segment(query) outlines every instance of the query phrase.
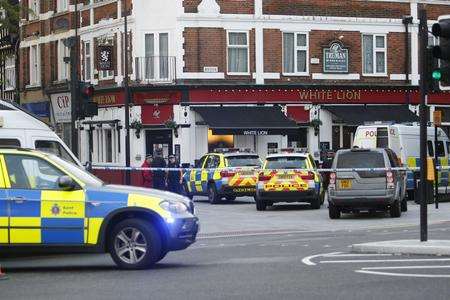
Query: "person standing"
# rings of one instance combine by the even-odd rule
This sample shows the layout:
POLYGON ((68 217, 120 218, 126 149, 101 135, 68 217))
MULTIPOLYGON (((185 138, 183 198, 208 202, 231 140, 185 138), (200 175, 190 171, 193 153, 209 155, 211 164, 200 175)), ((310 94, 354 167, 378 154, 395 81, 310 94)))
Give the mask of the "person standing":
MULTIPOLYGON (((167 185, 170 192, 176 193, 180 193, 181 189, 180 189, 182 181, 182 174, 181 170, 169 170, 168 175, 167 185)), ((168 168, 180 168, 179 164, 178 164, 174 155, 170 155, 169 158, 168 168)))
MULTIPOLYGON (((141 173, 142 173, 143 185, 146 188, 152 188, 153 186, 153 176, 152 171, 148 170, 142 170, 141 173)), ((144 162, 141 167, 144 168, 151 168, 153 159, 152 155, 147 155, 144 162)))
MULTIPOLYGON (((157 170, 153 172, 153 185, 155 189, 164 190, 166 189, 166 171, 162 170, 157 170)), ((156 149, 156 154, 153 160, 152 167, 155 168, 166 168, 167 165, 163 157, 162 149, 156 149)))

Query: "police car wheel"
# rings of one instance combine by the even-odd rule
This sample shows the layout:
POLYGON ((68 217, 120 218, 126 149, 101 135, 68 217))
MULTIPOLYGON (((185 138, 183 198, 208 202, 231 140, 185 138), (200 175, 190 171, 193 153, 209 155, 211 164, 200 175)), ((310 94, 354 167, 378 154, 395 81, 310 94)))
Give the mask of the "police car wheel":
POLYGON ((236 200, 236 196, 227 196, 224 198, 228 201, 232 201, 236 200))
POLYGON ((193 194, 189 192, 188 186, 187 185, 185 181, 182 186, 183 188, 183 192, 185 196, 192 200, 193 198, 193 194))
POLYGON ((315 198, 311 203, 311 208, 314 209, 320 209, 322 201, 321 202, 321 197, 319 196, 315 198))
POLYGON ((119 267, 125 269, 142 269, 149 268, 164 257, 162 254, 162 244, 160 235, 153 225, 149 222, 140 219, 136 219, 127 219, 117 224, 112 231, 111 238, 109 245, 109 251, 112 258, 119 267))
POLYGON ((391 219, 392 218, 399 218, 401 215, 401 205, 399 200, 396 200, 390 207, 389 211, 391 219))
POLYGON ((211 204, 215 204, 219 203, 220 198, 217 193, 217 190, 214 184, 209 184, 208 187, 208 199, 211 204))
POLYGON ((402 212, 406 212, 408 211, 408 207, 407 200, 406 198, 402 200, 401 205, 401 210, 402 212))
POLYGON ((339 219, 341 215, 341 212, 338 207, 335 206, 330 204, 328 210, 329 208, 329 218, 332 219, 339 219))

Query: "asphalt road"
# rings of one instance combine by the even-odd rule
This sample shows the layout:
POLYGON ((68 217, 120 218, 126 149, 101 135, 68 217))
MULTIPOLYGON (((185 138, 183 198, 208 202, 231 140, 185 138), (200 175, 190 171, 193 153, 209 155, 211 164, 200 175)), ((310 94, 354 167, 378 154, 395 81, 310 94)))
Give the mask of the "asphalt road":
MULTIPOLYGON (((171 253, 153 269, 142 271, 118 271, 108 255, 74 255, 0 259, 10 279, 0 282, 0 299, 275 299, 390 299, 448 299, 450 294, 450 257, 361 255, 349 253, 349 244, 394 239, 418 239, 419 233, 417 226, 408 225, 408 214, 416 214, 416 208, 411 206, 407 215, 394 221, 379 214, 374 216, 364 215, 347 217, 343 220, 336 220, 334 228, 324 226, 312 231, 307 225, 315 217, 318 222, 326 212, 325 208, 314 212, 303 207, 290 206, 267 212, 278 216, 266 218, 266 226, 242 228, 242 224, 247 224, 261 218, 261 213, 254 211, 253 205, 248 203, 212 207, 205 203, 198 202, 198 212, 202 220, 202 234, 196 244, 182 252, 171 253), (277 218, 299 225, 303 224, 305 228, 276 227, 277 218), (217 223, 226 224, 228 219, 231 224, 218 231, 209 228, 217 223), (222 214, 217 220, 216 211, 224 209, 235 213, 230 217, 222 214), (240 211, 248 209, 247 217, 239 225, 240 211)), ((430 226, 430 239, 450 239, 450 223, 444 220, 450 205, 442 205, 442 213, 436 213, 435 224, 430 226)), ((322 220, 326 225, 329 220, 322 220)))

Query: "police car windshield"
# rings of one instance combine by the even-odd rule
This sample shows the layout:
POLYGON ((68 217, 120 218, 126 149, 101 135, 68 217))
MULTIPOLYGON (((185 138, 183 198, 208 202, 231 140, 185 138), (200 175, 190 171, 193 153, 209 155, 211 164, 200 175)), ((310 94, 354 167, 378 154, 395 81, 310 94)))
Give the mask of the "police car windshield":
POLYGON ((307 169, 307 166, 306 157, 275 157, 271 158, 267 158, 266 169, 307 169))
POLYGON ((227 156, 228 166, 231 167, 240 167, 249 166, 260 167, 261 162, 260 161, 258 156, 254 155, 240 155, 238 156, 227 156))
POLYGON ((103 186, 104 182, 99 179, 85 170, 58 157, 54 155, 50 155, 52 159, 53 160, 61 166, 68 172, 73 175, 84 183, 89 186, 98 187, 103 186))

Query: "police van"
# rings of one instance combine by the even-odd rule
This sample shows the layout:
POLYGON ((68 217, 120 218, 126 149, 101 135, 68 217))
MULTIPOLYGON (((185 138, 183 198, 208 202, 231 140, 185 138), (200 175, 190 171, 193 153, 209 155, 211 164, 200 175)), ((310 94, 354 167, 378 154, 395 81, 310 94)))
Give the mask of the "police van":
POLYGON ((33 115, 23 109, 19 106, 7 101, 0 100, 0 147, 11 147, 33 149, 55 154, 63 159, 79 166, 83 166, 67 146, 48 125, 33 115))
MULTIPOLYGON (((361 148, 390 148, 396 153, 400 160, 400 165, 407 166, 412 168, 420 166, 420 126, 417 124, 389 124, 375 123, 372 125, 359 126, 356 131, 353 146, 361 148)), ((427 127, 427 151, 428 156, 434 158, 436 150, 438 158, 438 165, 443 166, 449 166, 450 141, 442 129, 438 127, 437 136, 437 144, 433 141, 435 140, 434 127, 427 127)), ((407 184, 408 198, 413 199, 418 177, 417 173, 407 172, 407 184)), ((438 173, 439 187, 440 193, 447 193, 449 185, 448 169, 438 173)))

